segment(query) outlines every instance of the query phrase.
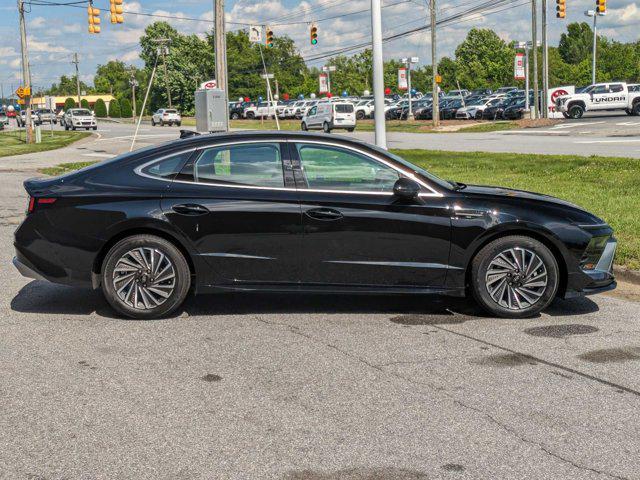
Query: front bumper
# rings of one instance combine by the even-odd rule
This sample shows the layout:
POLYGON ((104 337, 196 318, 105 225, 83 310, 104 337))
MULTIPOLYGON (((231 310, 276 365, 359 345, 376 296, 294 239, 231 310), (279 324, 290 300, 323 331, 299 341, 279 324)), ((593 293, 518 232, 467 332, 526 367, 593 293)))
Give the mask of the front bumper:
POLYGON ((603 252, 598 262, 593 270, 582 270, 577 274, 570 275, 570 283, 574 284, 573 288, 568 289, 564 296, 566 298, 571 298, 601 293, 615 289, 617 285, 613 271, 613 263, 617 247, 617 241, 612 236, 607 243, 603 252))

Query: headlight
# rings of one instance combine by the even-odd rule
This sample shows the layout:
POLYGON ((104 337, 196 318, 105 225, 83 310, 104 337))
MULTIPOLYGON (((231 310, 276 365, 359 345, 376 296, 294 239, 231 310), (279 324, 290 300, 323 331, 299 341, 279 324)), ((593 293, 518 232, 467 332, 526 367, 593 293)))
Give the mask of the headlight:
POLYGON ((603 253, 608 242, 611 237, 610 235, 593 237, 586 248, 581 260, 580 265, 583 270, 594 270, 599 260, 603 253))

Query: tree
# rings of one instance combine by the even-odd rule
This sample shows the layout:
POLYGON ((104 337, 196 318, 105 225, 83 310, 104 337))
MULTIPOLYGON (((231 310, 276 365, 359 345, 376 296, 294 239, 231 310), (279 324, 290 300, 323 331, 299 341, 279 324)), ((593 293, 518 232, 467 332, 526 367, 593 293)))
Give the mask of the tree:
POLYGON ((73 98, 69 97, 70 98, 66 98, 64 105, 64 109, 65 111, 73 108, 76 108, 76 102, 73 98))
POLYGON ((589 25, 585 22, 574 22, 567 25, 567 33, 563 33, 560 39, 558 49, 560 56, 566 63, 575 65, 580 63, 587 59, 590 59, 592 55, 593 35, 593 31, 589 25))
POLYGON ((466 88, 471 89, 488 87, 496 88, 513 83, 513 68, 514 50, 513 45, 509 45, 496 34, 493 30, 472 28, 463 42, 455 49, 456 63, 456 77, 453 81, 457 88, 456 81, 466 88))
POLYGON ((121 109, 119 101, 116 99, 114 99, 110 102, 109 107, 109 117, 114 118, 120 118, 121 116, 121 109))
MULTIPOLYGON (((70 77, 63 75, 60 78, 59 84, 53 83, 51 87, 44 92, 48 95, 57 95, 61 96, 66 95, 77 95, 77 89, 76 76, 74 75, 70 77)), ((92 92, 92 89, 85 83, 81 81, 80 84, 80 90, 83 91, 92 92)))
POLYGON ((94 106, 94 111, 96 116, 100 118, 104 118, 107 117, 107 110, 106 105, 103 99, 99 98, 96 102, 94 106))
POLYGON ((90 108, 90 104, 89 103, 86 99, 82 98, 81 101, 81 105, 79 105, 83 108, 89 109, 90 108))
POLYGON ((124 118, 131 118, 132 116, 132 109, 131 102, 126 98, 125 98, 120 101, 121 117, 124 118))

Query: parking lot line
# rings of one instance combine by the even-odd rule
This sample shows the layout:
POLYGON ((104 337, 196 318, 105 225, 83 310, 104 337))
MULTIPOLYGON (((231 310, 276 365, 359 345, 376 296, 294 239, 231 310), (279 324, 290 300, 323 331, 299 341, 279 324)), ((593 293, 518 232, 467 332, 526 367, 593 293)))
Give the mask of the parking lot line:
POLYGON ((640 143, 640 139, 621 139, 619 140, 593 140, 575 141, 572 143, 579 144, 596 144, 619 143, 640 143))

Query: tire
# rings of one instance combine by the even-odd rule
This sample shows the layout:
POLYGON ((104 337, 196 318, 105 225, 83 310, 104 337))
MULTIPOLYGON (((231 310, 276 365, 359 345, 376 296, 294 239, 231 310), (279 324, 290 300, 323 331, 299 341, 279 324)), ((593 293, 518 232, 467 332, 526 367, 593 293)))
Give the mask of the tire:
POLYGON ((347 128, 347 132, 353 132, 355 129, 356 128, 347 128))
POLYGON ((76 131, 76 127, 74 126, 73 126, 70 128, 74 131, 76 131))
POLYGON ((356 119, 359 120, 363 120, 365 118, 365 114, 364 111, 360 110, 356 112, 356 119))
POLYGON ((575 119, 579 119, 583 116, 584 112, 584 108, 582 106, 578 105, 573 105, 569 110, 569 114, 570 118, 575 119))
POLYGON ((156 123, 154 119, 153 120, 153 116, 151 120, 151 125, 155 127, 156 125, 156 123))
POLYGON ((176 124, 179 128, 181 126, 181 122, 177 122, 176 124))
POLYGON ((633 105, 632 110, 632 114, 636 116, 640 116, 640 101, 638 101, 633 105))
POLYGON ((254 119, 255 117, 255 113, 253 112, 247 112, 247 115, 246 115, 248 119, 254 119))
POLYGON ((231 114, 231 119, 234 120, 238 120, 240 118, 239 114, 234 112, 234 113, 231 114))
POLYGON ((570 119, 572 117, 566 112, 562 112, 563 117, 566 119, 570 119))
POLYGON ((323 132, 326 133, 331 133, 331 129, 329 124, 328 122, 324 122, 323 125, 323 132))
POLYGON ((479 112, 476 112, 475 116, 475 120, 482 120, 483 116, 483 115, 481 111, 477 111, 479 112))
POLYGON ((135 235, 121 240, 111 248, 104 260, 101 277, 103 294, 110 305, 118 314, 137 319, 153 319, 168 315, 174 311, 183 303, 190 288, 191 278, 189 267, 186 260, 180 250, 167 240, 151 235, 135 235), (144 282, 153 282, 146 277, 151 271, 143 266, 151 263, 151 255, 157 263, 158 273, 166 272, 161 277, 173 276, 152 284, 153 291, 148 289, 144 282), (133 273, 137 278, 136 282, 126 282, 132 265, 139 266, 138 270, 133 273), (125 271, 116 272, 116 268, 121 268, 125 271), (149 297, 142 294, 143 289, 149 297), (160 258, 158 251, 165 257, 160 258), (145 256, 143 260, 141 250, 145 256))
POLYGON ((306 123, 304 122, 302 122, 301 125, 301 130, 304 131, 308 131, 308 127, 306 123))
POLYGON ((528 318, 536 315, 547 307, 555 297, 559 283, 559 269, 555 257, 547 247, 537 240, 530 237, 517 235, 499 238, 491 242, 481 249, 473 259, 470 280, 473 296, 482 308, 492 315, 505 318, 528 318), (524 262, 524 269, 536 268, 533 272, 529 272, 528 277, 523 278, 522 271, 512 267, 519 265, 521 269, 524 262), (497 272, 489 275, 489 270, 497 272), (525 257, 523 261, 521 256, 524 252, 525 257), (518 298, 513 296, 514 291, 518 298))
POLYGON ((67 126, 65 122, 64 126, 64 130, 67 131, 69 130, 68 124, 67 126))
POLYGON ((93 130, 96 131, 97 130, 97 126, 92 127, 93 130))

